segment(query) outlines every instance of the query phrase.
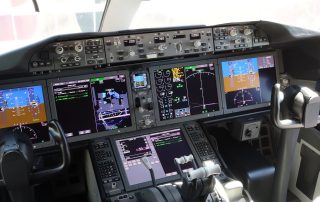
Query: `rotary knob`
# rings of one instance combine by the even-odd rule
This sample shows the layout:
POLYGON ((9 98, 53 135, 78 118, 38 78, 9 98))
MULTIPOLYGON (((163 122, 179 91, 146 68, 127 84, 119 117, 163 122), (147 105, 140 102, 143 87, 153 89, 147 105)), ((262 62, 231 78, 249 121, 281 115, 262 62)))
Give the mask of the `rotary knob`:
POLYGON ((253 32, 253 30, 249 28, 245 28, 244 31, 244 35, 251 35, 253 32))
POLYGON ((199 48, 201 45, 201 41, 200 40, 196 40, 194 43, 194 47, 197 48, 199 48))
POLYGON ((129 54, 132 58, 133 57, 136 55, 135 51, 131 50, 130 49, 129 54))
POLYGON ((232 28, 229 32, 229 35, 233 37, 238 35, 238 30, 236 28, 232 28))
POLYGON ((81 43, 82 42, 78 42, 76 43, 74 48, 76 52, 82 52, 83 48, 83 47, 81 43))
POLYGON ((146 126, 148 126, 153 122, 148 118, 146 118, 144 122, 146 126))
POLYGON ((56 54, 61 55, 64 51, 63 47, 61 46, 57 46, 55 49, 56 54))
POLYGON ((178 52, 182 52, 183 48, 182 44, 181 43, 177 43, 176 45, 176 49, 178 52))
POLYGON ((167 49, 167 46, 164 44, 160 44, 157 49, 160 51, 163 51, 167 49))

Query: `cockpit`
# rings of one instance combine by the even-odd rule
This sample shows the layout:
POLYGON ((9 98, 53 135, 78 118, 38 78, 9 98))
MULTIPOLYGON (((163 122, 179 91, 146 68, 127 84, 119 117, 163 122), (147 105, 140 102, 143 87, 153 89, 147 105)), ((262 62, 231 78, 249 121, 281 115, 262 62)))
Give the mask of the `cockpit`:
MULTIPOLYGON (((153 3, 161 8, 165 5, 155 0, 146 1, 134 0, 124 8, 122 2, 101 0, 94 3, 91 19, 84 14, 76 14, 77 24, 91 32, 59 33, 58 28, 49 36, 35 42, 30 42, 35 38, 20 42, 29 44, 0 53, 0 202, 54 202, 58 201, 97 202, 206 202, 243 201, 308 202, 319 200, 320 134, 317 125, 320 121, 319 73, 320 57, 319 33, 313 30, 263 20, 198 25, 184 24, 167 26, 169 21, 163 26, 158 26, 160 19, 142 19, 156 10, 149 5, 153 3), (150 22, 155 21, 156 26, 151 26, 150 22), (145 22, 139 25, 138 20, 145 22)), ((42 0, 28 2, 37 13, 36 19, 46 19, 49 25, 53 19, 41 14, 41 10, 49 9, 42 0)), ((0 31, 0 43, 6 44, 11 30, 0 31)), ((70 26, 75 22, 68 17, 56 19, 67 19, 70 26)), ((60 5, 64 3, 58 1, 50 5, 60 5)), ((14 33, 16 38, 19 31, 16 26, 14 33)), ((83 2, 78 7, 85 7, 83 2)), ((5 20, 3 26, 8 27, 5 20)))

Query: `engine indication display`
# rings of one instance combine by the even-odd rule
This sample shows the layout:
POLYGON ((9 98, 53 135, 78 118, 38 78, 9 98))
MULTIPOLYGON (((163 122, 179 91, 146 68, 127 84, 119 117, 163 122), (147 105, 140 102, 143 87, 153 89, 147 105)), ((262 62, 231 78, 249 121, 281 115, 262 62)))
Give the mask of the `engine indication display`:
POLYGON ((93 77, 84 79, 72 80, 61 82, 53 83, 53 91, 58 120, 60 121, 65 132, 68 137, 78 136, 87 134, 124 128, 132 126, 131 115, 129 107, 126 76, 123 73, 118 75, 110 76, 93 77))
POLYGON ((10 89, 0 90, 0 128, 10 128, 14 131, 18 130, 28 135, 32 143, 40 143, 45 142, 50 140, 48 132, 47 123, 47 117, 45 107, 43 91, 42 86, 30 86, 28 87, 14 88, 10 89))
POLYGON ((184 65, 172 66, 158 69, 153 72, 154 76, 157 98, 160 117, 160 121, 190 116, 193 115, 204 114, 217 111, 219 110, 219 102, 217 88, 215 68, 213 64, 201 64, 197 65, 184 65))
POLYGON ((226 104, 227 109, 237 108, 241 108, 247 106, 257 105, 270 102, 271 98, 271 93, 272 87, 276 82, 276 74, 275 63, 273 55, 266 55, 266 56, 247 58, 236 60, 221 61, 223 81, 223 87, 226 104))

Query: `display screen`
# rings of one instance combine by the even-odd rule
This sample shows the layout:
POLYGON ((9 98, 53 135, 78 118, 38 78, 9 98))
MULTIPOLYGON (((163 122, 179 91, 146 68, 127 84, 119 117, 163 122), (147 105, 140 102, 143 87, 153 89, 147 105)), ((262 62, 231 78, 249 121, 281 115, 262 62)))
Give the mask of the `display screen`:
POLYGON ((159 112, 161 121, 166 120, 189 116, 192 115, 203 114, 218 111, 219 106, 215 70, 213 64, 200 64, 202 65, 176 66, 153 71, 154 76, 159 112))
POLYGON ((128 127, 132 126, 130 110, 129 110, 127 86, 125 75, 114 75, 116 76, 96 77, 85 79, 54 83, 53 86, 54 99, 58 118, 65 132, 68 137, 76 136, 128 127))
POLYGON ((147 87, 148 83, 147 82, 147 74, 145 73, 137 73, 139 74, 134 74, 133 77, 133 83, 134 89, 139 89, 147 87))
MULTIPOLYGON (((141 160, 142 157, 147 156, 152 166, 156 179, 160 179, 171 176, 177 175, 177 169, 174 163, 174 158, 179 158, 179 157, 192 154, 192 153, 180 129, 175 129, 166 131, 122 139, 116 141, 117 149, 120 155, 122 165, 124 169, 129 185, 134 185, 146 182, 151 180, 149 172, 145 167, 141 160)), ((193 164, 189 163, 182 166, 182 170, 184 171, 193 170, 192 165, 193 164)))
POLYGON ((271 93, 273 85, 276 83, 276 72, 274 59, 272 55, 268 56, 264 56, 242 59, 239 60, 225 61, 221 63, 223 77, 224 91, 227 109, 235 108, 253 105, 270 102, 271 98, 271 93))
POLYGON ((45 106, 44 97, 42 86, 32 86, 28 87, 24 87, 2 90, 0 90, 0 128, 10 128, 14 131, 20 131, 28 135, 32 143, 42 143, 50 140, 48 130, 47 123, 47 119, 45 106))

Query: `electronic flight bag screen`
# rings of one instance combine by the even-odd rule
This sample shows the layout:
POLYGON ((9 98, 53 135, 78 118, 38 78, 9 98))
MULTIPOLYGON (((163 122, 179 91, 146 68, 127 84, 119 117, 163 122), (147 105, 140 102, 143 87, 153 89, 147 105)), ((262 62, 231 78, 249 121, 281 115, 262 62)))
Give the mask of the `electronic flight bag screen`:
POLYGON ((121 75, 94 77, 90 78, 54 83, 53 88, 54 99, 58 118, 65 132, 67 137, 79 136, 97 132, 108 131, 132 126, 130 110, 129 109, 127 86, 126 76, 122 74, 121 75))
MULTIPOLYGON (((130 186, 151 181, 151 177, 149 172, 140 159, 145 156, 148 157, 153 169, 155 175, 155 179, 161 179, 163 178, 177 175, 177 171, 174 162, 174 158, 178 158, 184 156, 192 154, 191 150, 180 129, 169 130, 145 135, 120 139, 115 141, 117 150, 118 150, 123 168, 129 185, 130 186)), ((188 163, 182 166, 182 170, 185 172, 193 169, 191 163, 188 163)))
POLYGON ((33 144, 37 143, 41 143, 45 142, 50 141, 47 124, 47 118, 45 106, 43 90, 42 86, 30 86, 26 87, 23 87, 0 90, 0 129, 6 128, 10 128, 14 131, 20 131, 28 135, 30 139, 33 144))
POLYGON ((271 99, 272 86, 276 83, 276 71, 274 57, 273 55, 267 55, 265 56, 261 56, 242 59, 236 60, 230 60, 221 62, 223 81, 223 87, 224 97, 227 109, 238 108, 266 103, 270 103, 271 99))
POLYGON ((207 113, 214 112, 219 110, 219 104, 217 88, 215 68, 213 64, 201 64, 197 65, 179 65, 161 68, 153 71, 155 85, 159 112, 161 121, 207 113))

